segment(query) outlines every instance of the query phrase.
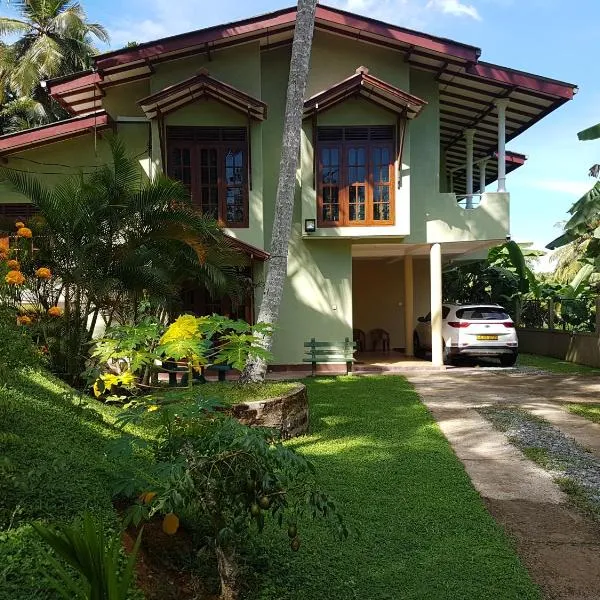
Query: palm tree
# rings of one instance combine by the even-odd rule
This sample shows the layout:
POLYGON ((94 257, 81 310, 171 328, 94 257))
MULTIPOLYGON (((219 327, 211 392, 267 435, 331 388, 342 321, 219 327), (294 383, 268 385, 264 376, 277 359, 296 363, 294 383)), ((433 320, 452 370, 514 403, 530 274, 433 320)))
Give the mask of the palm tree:
MULTIPOLYGON (((258 322, 275 324, 278 319, 287 274, 288 248, 292 226, 297 167, 299 158, 304 98, 308 76, 317 0, 299 0, 293 42, 287 93, 278 185, 276 197, 275 212, 270 251, 271 257, 268 263, 265 285, 258 315, 258 322)), ((242 381, 263 382, 266 374, 267 363, 263 358, 256 356, 250 359, 241 377, 242 381)), ((262 345, 267 350, 271 350, 273 337, 269 334, 262 338, 262 345)))
POLYGON ((50 121, 65 115, 61 109, 45 94, 40 85, 41 80, 67 75, 90 67, 92 56, 98 52, 92 42, 93 38, 105 43, 109 41, 108 33, 101 25, 88 22, 84 11, 80 4, 71 0, 14 0, 10 3, 16 8, 21 18, 0 17, 0 36, 21 36, 13 43, 4 43, 0 45, 0 93, 4 95, 0 100, 7 101, 29 97, 42 104, 50 121))
MULTIPOLYGON (((40 214, 32 221, 37 249, 36 263, 49 267, 56 277, 57 287, 52 298, 62 297, 65 305, 65 331, 61 331, 55 345, 57 361, 71 381, 75 381, 83 369, 89 342, 99 318, 103 317, 107 324, 116 321, 133 321, 141 300, 153 307, 154 314, 165 320, 175 312, 183 283, 191 280, 215 296, 238 293, 241 284, 235 270, 244 264, 246 258, 233 250, 216 222, 195 210, 183 185, 160 174, 150 181, 143 179, 138 162, 126 153, 124 144, 116 137, 109 139, 113 159, 86 177, 82 174, 68 177, 50 190, 34 176, 4 167, 0 168, 0 176, 33 202, 40 214)), ((36 301, 44 311, 49 308, 49 299, 41 295, 36 301)))

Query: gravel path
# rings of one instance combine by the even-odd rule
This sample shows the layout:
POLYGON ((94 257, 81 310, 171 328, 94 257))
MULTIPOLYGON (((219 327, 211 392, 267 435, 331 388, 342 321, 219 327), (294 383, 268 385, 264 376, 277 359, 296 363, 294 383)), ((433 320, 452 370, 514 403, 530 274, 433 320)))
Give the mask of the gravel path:
POLYGON ((585 448, 544 420, 534 416, 522 409, 513 407, 484 407, 476 409, 498 429, 504 432, 512 443, 522 450, 532 449, 544 467, 551 471, 556 478, 565 478, 575 483, 579 491, 584 497, 595 515, 600 516, 600 460, 592 455, 585 448))

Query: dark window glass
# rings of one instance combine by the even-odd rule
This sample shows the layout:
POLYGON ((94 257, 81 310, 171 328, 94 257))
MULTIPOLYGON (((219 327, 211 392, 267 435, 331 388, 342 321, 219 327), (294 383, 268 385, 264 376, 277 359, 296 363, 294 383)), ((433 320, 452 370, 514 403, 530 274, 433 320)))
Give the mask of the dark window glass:
POLYGON ((248 151, 247 132, 244 128, 192 127, 170 127, 167 131, 169 149, 168 158, 168 175, 181 181, 189 191, 193 202, 203 212, 218 219, 226 225, 237 227, 248 227, 248 221, 248 151))
POLYGON ((456 312, 457 318, 468 320, 486 320, 495 321, 499 320, 502 321, 510 319, 510 317, 502 307, 488 307, 482 306, 480 307, 471 307, 457 310, 456 312))
POLYGON ((317 129, 318 185, 319 221, 321 225, 388 225, 393 223, 393 168, 394 164, 393 141, 393 128, 389 127, 325 127, 317 129))

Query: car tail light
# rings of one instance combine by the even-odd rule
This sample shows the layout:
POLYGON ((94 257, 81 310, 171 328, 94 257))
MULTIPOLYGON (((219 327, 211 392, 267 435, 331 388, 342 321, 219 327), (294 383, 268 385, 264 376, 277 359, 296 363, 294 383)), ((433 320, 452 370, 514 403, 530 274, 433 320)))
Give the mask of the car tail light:
POLYGON ((513 328, 515 327, 514 322, 510 321, 505 321, 507 322, 503 322, 503 325, 507 328, 513 328))
POLYGON ((448 325, 454 328, 464 328, 469 327, 470 323, 466 322, 456 321, 457 322, 451 321, 447 323, 449 324, 448 325))

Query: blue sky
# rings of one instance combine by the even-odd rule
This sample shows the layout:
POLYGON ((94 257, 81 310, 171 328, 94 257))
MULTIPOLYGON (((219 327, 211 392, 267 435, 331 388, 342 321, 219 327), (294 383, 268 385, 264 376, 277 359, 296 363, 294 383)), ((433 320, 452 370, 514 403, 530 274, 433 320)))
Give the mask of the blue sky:
MULTIPOLYGON (((600 80, 595 72, 600 40, 600 2, 596 0, 577 0, 568 4, 563 0, 327 0, 327 4, 480 47, 484 60, 573 83, 579 86, 579 92, 573 101, 562 107, 509 144, 508 148, 529 156, 526 166, 508 176, 508 188, 511 193, 511 234, 516 241, 530 241, 540 248, 560 233, 556 224, 566 219, 568 207, 594 183, 587 175, 588 166, 600 161, 600 142, 578 142, 576 132, 600 121, 600 80)), ((90 19, 104 24, 112 35, 112 47, 120 47, 130 40, 139 42, 247 17, 292 5, 294 0, 258 0, 251 2, 230 0, 82 0, 90 19)))

